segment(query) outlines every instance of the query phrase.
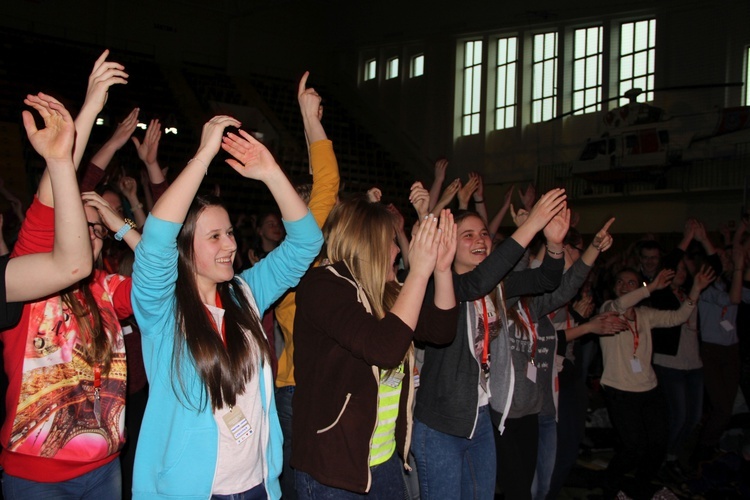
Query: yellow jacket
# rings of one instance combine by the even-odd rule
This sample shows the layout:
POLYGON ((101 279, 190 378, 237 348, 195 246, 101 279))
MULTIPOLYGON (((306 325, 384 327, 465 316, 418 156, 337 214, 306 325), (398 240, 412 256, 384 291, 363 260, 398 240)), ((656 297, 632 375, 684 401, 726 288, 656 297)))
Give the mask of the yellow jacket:
MULTIPOLYGON (((321 140, 310 144, 310 157, 313 179, 312 190, 308 206, 317 223, 321 229, 336 202, 340 179, 337 162, 331 140, 321 140)), ((275 310, 276 319, 283 335, 285 346, 278 359, 278 372, 276 380, 276 387, 295 386, 293 355, 294 351, 293 336, 293 327, 296 310, 296 291, 290 291, 281 301, 275 310)))

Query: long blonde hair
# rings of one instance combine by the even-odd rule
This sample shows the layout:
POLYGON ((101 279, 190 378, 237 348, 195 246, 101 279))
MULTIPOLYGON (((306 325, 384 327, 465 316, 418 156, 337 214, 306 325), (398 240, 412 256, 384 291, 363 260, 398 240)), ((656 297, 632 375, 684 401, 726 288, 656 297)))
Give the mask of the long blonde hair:
POLYGON ((326 238, 325 255, 331 263, 345 262, 356 281, 363 289, 370 303, 373 315, 379 319, 383 318, 393 304, 398 293, 398 286, 386 283, 391 265, 390 250, 394 234, 394 229, 392 216, 383 205, 369 202, 362 199, 352 199, 338 204, 330 214, 324 226, 323 231, 326 238))

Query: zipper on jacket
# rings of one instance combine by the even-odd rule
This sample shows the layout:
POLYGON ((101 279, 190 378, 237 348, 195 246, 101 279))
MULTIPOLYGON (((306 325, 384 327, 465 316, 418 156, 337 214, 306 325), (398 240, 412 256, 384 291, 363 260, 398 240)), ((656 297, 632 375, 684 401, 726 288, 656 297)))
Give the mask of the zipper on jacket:
POLYGON ((339 421, 346 409, 350 400, 352 393, 347 393, 344 403, 339 413, 333 423, 326 427, 318 430, 315 432, 318 434, 324 433, 334 427, 339 421))

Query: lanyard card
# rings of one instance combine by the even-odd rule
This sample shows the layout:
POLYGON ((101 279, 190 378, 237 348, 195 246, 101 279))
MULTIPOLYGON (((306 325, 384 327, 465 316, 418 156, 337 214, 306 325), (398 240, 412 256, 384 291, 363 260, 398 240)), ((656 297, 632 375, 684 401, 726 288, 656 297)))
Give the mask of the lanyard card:
POLYGON ((238 445, 245 441, 249 437, 253 434, 253 430, 240 408, 232 407, 229 412, 222 417, 233 437, 238 445))
POLYGON ((632 372, 634 373, 638 373, 642 372, 642 367, 640 361, 637 357, 634 357, 630 360, 632 372))
POLYGON ((526 375, 528 379, 534 383, 536 383, 537 373, 537 368, 533 362, 529 362, 527 365, 526 375))

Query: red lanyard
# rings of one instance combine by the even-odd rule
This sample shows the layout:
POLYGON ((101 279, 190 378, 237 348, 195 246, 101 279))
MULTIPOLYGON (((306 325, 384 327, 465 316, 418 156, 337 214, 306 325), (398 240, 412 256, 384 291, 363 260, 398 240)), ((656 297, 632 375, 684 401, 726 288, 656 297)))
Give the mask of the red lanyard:
MULTIPOLYGON (((225 323, 223 320, 220 334, 224 345, 226 349, 226 342, 225 323)), ((215 299, 215 303, 217 308, 223 309, 223 307, 220 296, 217 289, 215 299)), ((211 321, 214 326, 214 328, 218 330, 218 327, 214 318, 209 309, 206 306, 206 311, 211 321)))
POLYGON ((639 343, 639 335, 637 321, 637 317, 635 309, 633 309, 633 318, 634 328, 630 326, 630 322, 628 320, 628 327, 633 335, 633 346, 634 344, 633 353, 633 357, 636 357, 636 353, 639 343))
POLYGON ((535 323, 532 321, 529 309, 525 303, 522 304, 523 309, 528 320, 528 325, 523 318, 519 318, 528 328, 532 345, 531 358, 532 365, 533 364, 537 348, 537 335, 535 323))
POLYGON ((481 364, 483 369, 488 370, 489 366, 488 364, 489 356, 489 324, 487 307, 486 302, 486 297, 482 297, 482 305, 484 328, 484 334, 482 356, 481 360, 481 364))

